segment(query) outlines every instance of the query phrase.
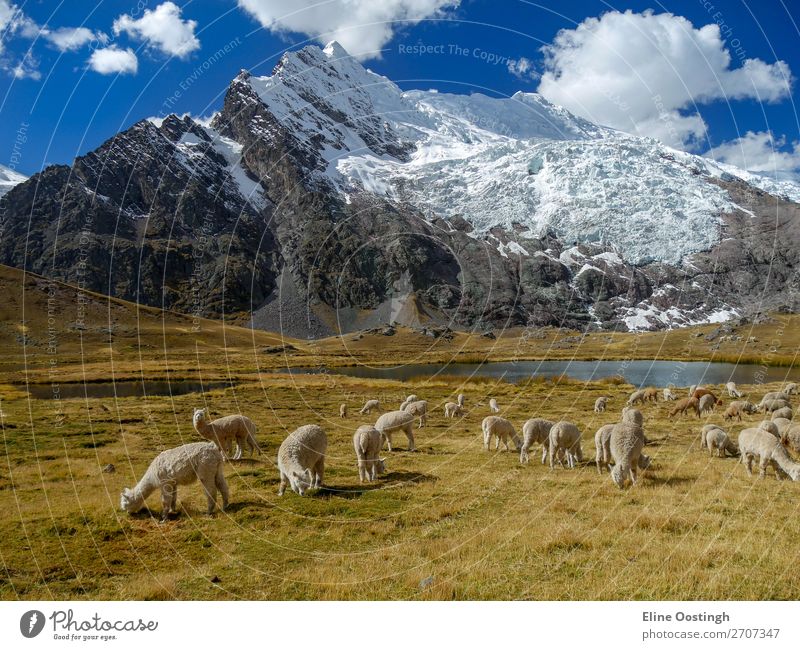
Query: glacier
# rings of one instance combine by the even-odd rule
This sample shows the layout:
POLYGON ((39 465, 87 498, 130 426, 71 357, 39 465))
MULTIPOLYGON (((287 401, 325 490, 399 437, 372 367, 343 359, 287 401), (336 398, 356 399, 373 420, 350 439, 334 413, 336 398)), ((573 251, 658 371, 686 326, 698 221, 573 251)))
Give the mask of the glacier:
POLYGON ((776 181, 665 146, 657 140, 630 135, 583 119, 533 93, 519 93, 501 99, 478 93, 464 95, 425 90, 403 91, 390 80, 363 67, 334 41, 322 49, 314 45, 285 54, 271 76, 250 78, 248 82, 278 121, 291 130, 300 147, 319 157, 316 173, 320 180, 332 184, 347 203, 359 192, 374 194, 394 202, 410 204, 429 217, 464 217, 472 226, 476 235, 486 236, 493 228, 514 229, 531 238, 550 232, 566 242, 599 244, 612 247, 630 263, 666 262, 678 266, 687 255, 709 249, 721 239, 721 214, 738 209, 725 191, 708 180, 733 177, 792 200, 800 199, 800 186, 789 181, 776 181))

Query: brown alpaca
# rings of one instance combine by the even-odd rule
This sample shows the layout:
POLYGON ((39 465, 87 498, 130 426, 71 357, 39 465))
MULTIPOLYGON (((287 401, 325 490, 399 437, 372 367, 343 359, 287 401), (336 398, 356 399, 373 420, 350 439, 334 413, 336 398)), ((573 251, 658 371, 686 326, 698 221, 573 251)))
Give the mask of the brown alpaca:
POLYGON ((691 398, 685 398, 678 401, 673 409, 669 413, 669 417, 673 417, 679 413, 683 416, 689 408, 693 409, 697 417, 700 418, 699 400, 693 397, 691 398))
POLYGON ((732 403, 725 411, 723 415, 724 419, 727 421, 731 420, 735 418, 740 422, 742 421, 742 412, 738 404, 732 403))
POLYGON ((644 390, 644 400, 647 401, 658 402, 658 396, 659 390, 656 388, 650 387, 644 390))
POLYGON ((713 392, 708 389, 704 388, 697 388, 693 393, 691 397, 698 400, 705 395, 711 395, 714 399, 716 405, 720 405, 722 402, 713 392))

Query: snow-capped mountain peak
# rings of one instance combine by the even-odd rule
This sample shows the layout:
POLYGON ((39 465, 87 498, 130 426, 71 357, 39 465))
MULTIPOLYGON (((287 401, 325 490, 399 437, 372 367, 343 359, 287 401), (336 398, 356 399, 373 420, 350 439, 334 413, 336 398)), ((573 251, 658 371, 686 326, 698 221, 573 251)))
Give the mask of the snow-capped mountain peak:
MULTIPOLYGON (((737 209, 724 190, 707 181, 733 173, 709 160, 672 150, 655 140, 633 136, 591 123, 533 93, 519 93, 503 98, 419 90, 403 91, 390 80, 363 67, 335 41, 322 48, 313 45, 284 55, 271 76, 249 78, 249 83, 272 115, 296 138, 298 148, 317 160, 315 172, 320 181, 331 183, 343 195, 365 192, 417 207, 425 213, 448 219, 460 214, 480 233, 519 224, 531 237, 552 231, 566 241, 615 245, 629 262, 640 264, 658 260, 678 265, 686 255, 711 248, 719 240, 720 214, 737 209)), ((781 189, 800 195, 800 188, 785 184, 781 189)), ((732 174, 757 184, 760 180, 736 172, 732 174)))
POLYGON ((25 181, 28 177, 21 174, 10 168, 0 165, 0 197, 1 197, 17 185, 25 181))

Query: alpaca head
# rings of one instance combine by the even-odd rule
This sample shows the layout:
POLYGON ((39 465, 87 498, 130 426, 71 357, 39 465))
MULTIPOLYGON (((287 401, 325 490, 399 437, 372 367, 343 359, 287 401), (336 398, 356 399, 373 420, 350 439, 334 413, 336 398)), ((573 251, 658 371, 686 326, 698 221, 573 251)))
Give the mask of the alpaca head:
POLYGON ((311 471, 308 468, 301 472, 294 471, 290 478, 290 482, 292 490, 301 496, 304 496, 305 492, 311 487, 312 479, 311 471))
POLYGON ((195 408, 193 415, 193 422, 195 426, 202 422, 206 419, 206 408, 195 408))
POLYGON ((611 477, 614 483, 618 488, 622 489, 624 486, 624 477, 619 463, 616 463, 611 470, 611 477))
POLYGON ((379 458, 375 463, 375 470, 377 474, 382 474, 386 473, 385 458, 379 458))
POLYGON ((137 512, 141 509, 142 505, 141 501, 137 499, 133 491, 128 488, 123 488, 120 499, 120 505, 121 509, 131 514, 137 512))

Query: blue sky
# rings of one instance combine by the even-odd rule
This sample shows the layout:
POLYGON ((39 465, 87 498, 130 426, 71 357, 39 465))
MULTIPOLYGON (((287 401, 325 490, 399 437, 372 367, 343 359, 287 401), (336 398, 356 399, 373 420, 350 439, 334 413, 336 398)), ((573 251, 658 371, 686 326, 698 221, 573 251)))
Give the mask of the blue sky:
POLYGON ((614 5, 599 1, 539 2, 468 0, 327 0, 209 0, 171 3, 158 0, 128 0, 90 3, 0 0, 0 131, 4 148, 0 150, 0 163, 29 175, 52 163, 66 164, 142 118, 173 112, 207 116, 220 106, 229 81, 243 68, 257 75, 268 75, 284 50, 336 38, 368 67, 392 79, 404 88, 430 88, 459 93, 481 92, 501 96, 540 90, 547 98, 600 123, 665 140, 674 146, 705 153, 756 171, 795 176, 800 162, 795 75, 800 74, 800 14, 780 1, 696 0, 665 3, 636 2, 614 5))

